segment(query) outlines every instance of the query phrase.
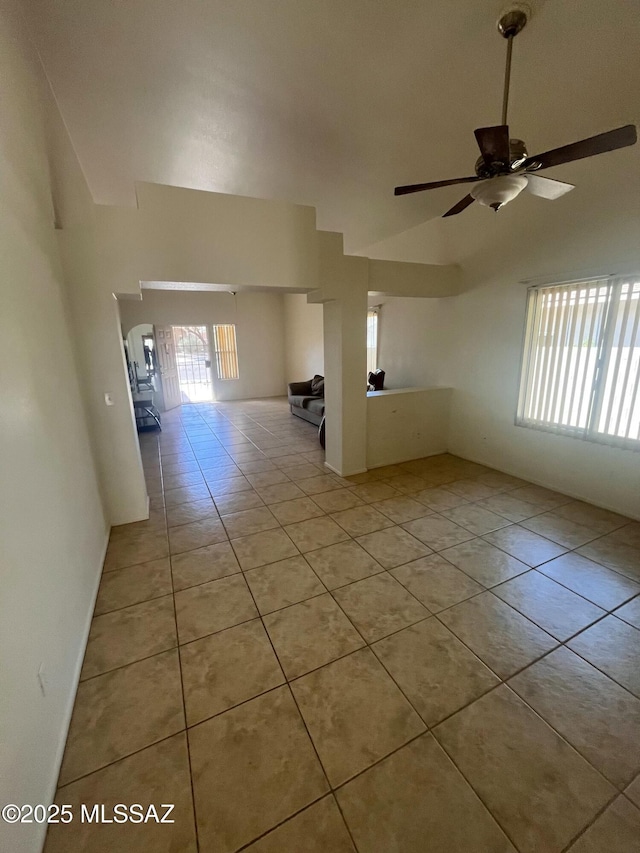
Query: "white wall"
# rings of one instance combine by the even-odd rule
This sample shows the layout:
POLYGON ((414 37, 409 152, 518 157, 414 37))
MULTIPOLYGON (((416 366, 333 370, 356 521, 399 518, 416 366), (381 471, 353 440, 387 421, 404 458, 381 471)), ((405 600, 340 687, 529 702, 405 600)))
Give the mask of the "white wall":
POLYGON ((378 366, 385 371, 385 388, 394 389, 419 386, 426 387, 441 384, 450 347, 451 330, 442 322, 446 311, 446 302, 451 302, 451 297, 447 299, 409 298, 369 295, 369 306, 380 305, 378 329, 378 366))
MULTIPOLYGON (((48 164, 40 104, 42 79, 17 19, 5 3, 0 14, 0 100, 3 106, 0 127, 0 254, 3 263, 0 275, 0 332, 4 353, 0 367, 0 586, 0 726, 2 745, 0 756, 0 803, 48 803, 53 795, 94 597, 101 570, 108 529, 102 507, 72 346, 73 335, 66 309, 66 297, 54 229, 48 164), (42 694, 36 674, 43 664, 47 693, 42 694)), ((16 853, 40 850, 43 826, 0 823, 0 849, 16 853)))
POLYGON ((319 304, 308 303, 306 294, 284 294, 285 345, 285 378, 287 383, 308 379, 317 374, 324 375, 323 309, 319 304))
POLYGON ((239 292, 235 297, 229 292, 162 290, 143 289, 141 301, 119 300, 121 321, 125 335, 135 326, 141 323, 161 325, 212 325, 218 323, 235 324, 238 350, 239 379, 219 381, 214 378, 214 392, 216 400, 231 400, 285 395, 286 391, 284 364, 285 358, 285 333, 283 295, 279 293, 261 292, 239 292))
POLYGON ((371 392, 367 393, 367 449, 366 460, 367 468, 381 467, 446 452, 448 440, 450 407, 452 388, 423 388, 402 390, 396 393, 392 391, 371 392))

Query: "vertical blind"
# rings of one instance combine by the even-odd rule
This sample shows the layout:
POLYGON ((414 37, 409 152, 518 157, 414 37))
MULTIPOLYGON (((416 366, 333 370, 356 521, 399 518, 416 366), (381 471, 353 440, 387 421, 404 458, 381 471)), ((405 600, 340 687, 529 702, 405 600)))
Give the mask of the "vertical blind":
POLYGON ((377 368, 378 346, 378 312, 375 308, 367 311, 367 373, 374 372, 377 368))
POLYGON ((523 364, 517 422, 523 425, 581 436, 592 440, 637 447, 640 436, 640 281, 627 278, 611 278, 601 280, 530 289, 529 295, 523 364))
POLYGON ((213 326, 213 338, 216 361, 217 375, 220 380, 239 379, 235 324, 221 324, 213 326))

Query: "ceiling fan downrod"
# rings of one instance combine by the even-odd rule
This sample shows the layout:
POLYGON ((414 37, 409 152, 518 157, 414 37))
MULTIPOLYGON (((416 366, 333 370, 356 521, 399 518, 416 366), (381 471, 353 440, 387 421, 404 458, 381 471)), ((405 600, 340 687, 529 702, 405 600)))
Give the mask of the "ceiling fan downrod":
POLYGON ((497 26, 500 33, 507 41, 507 51, 503 97, 502 116, 501 125, 507 125, 507 114, 510 82, 513 39, 526 25, 528 18, 527 12, 521 8, 514 8, 502 15, 499 20, 497 26))

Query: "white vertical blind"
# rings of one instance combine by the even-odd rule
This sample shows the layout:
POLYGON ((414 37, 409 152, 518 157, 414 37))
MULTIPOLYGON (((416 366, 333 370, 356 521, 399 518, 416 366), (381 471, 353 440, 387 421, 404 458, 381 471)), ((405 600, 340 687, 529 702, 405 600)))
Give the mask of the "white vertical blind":
POLYGON ((367 375, 377 369, 378 347, 378 315, 379 313, 377 309, 369 309, 367 313, 367 375))
POLYGON ((576 435, 608 443, 634 446, 640 439, 640 282, 629 279, 612 278, 595 281, 530 289, 517 422, 523 425, 576 435))
POLYGON ((213 326, 213 338, 216 361, 217 375, 220 380, 230 380, 239 378, 235 324, 220 324, 213 326))

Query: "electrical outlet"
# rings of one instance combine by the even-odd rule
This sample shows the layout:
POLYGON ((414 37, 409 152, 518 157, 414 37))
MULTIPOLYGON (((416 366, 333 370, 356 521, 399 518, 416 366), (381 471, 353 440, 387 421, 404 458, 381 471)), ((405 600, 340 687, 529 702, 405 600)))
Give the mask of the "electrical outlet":
POLYGON ((45 664, 41 663, 38 671, 37 676, 40 688, 43 695, 45 697, 47 692, 48 686, 48 680, 46 672, 45 664))
POLYGON ((114 402, 113 395, 109 392, 105 392, 104 397, 105 402, 106 406, 110 407, 115 405, 115 400, 114 402))

